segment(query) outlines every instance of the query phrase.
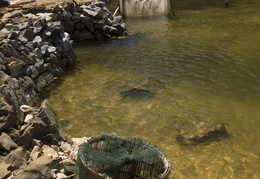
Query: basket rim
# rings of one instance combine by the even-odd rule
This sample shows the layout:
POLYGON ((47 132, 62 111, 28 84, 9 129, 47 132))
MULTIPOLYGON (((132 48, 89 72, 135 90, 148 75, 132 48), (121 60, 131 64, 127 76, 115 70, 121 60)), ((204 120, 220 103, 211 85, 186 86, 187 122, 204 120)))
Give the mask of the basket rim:
MULTIPOLYGON (((158 152, 159 152, 159 156, 160 156, 164 164, 165 168, 164 172, 161 174, 156 178, 154 179, 163 179, 163 178, 168 176, 170 173, 170 166, 171 166, 169 161, 164 153, 159 149, 158 152)), ((95 174, 101 177, 104 177, 104 174, 98 173, 100 172, 95 171, 89 167, 87 166, 85 162, 81 156, 79 156, 80 159, 82 164, 89 170, 95 174)), ((87 143, 92 144, 96 142, 102 141, 102 136, 97 136, 93 137, 90 137, 90 139, 83 143, 81 144, 87 143)), ((123 139, 128 139, 132 137, 125 137, 117 136, 115 136, 123 139)), ((107 179, 113 179, 113 175, 112 177, 108 177, 106 176, 107 179)), ((149 145, 153 145, 151 144, 150 143, 143 140, 145 142, 149 144, 149 145)), ((137 138, 135 137, 133 137, 133 138, 137 138)), ((140 139, 139 137, 138 139, 140 139)))

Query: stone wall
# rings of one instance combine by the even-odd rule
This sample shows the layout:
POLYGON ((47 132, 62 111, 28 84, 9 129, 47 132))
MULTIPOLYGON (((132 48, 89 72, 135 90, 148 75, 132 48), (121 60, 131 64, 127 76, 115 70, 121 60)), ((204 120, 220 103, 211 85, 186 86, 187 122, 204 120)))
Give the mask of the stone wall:
MULTIPOLYGON (((55 6, 52 11, 44 12, 25 13, 19 9, 3 14, 0 30, 0 132, 0 169, 3 171, 0 177, 5 178, 12 176, 16 173, 20 173, 18 178, 23 178, 26 167, 30 167, 29 161, 37 160, 41 156, 48 155, 48 152, 43 153, 43 146, 56 146, 56 152, 61 151, 60 147, 62 142, 66 140, 62 130, 47 100, 44 101, 40 107, 37 107, 37 102, 38 94, 55 79, 60 76, 65 66, 75 64, 76 56, 72 47, 73 41, 99 40, 108 39, 120 36, 124 34, 126 30, 121 16, 113 16, 106 7, 105 0, 100 0, 80 5, 70 2, 64 3, 64 6, 55 6), (15 160, 10 160, 14 155, 21 156, 22 164, 17 164, 15 160), (32 159, 32 152, 35 147, 39 148, 39 156, 32 159)), ((48 169, 44 175, 47 178, 53 178, 48 169)), ((54 162, 56 167, 56 161, 50 160, 49 164, 54 162)), ((49 160, 46 158, 45 162, 49 160)))

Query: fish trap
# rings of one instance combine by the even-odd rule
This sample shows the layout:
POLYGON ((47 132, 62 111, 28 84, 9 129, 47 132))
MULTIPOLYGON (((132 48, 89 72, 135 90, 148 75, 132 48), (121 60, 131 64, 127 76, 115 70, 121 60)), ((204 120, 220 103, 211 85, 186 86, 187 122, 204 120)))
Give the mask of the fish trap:
POLYGON ((77 170, 75 174, 75 179, 164 179, 168 177, 170 170, 170 164, 168 160, 158 147, 152 145, 148 143, 141 139, 133 137, 120 137, 113 135, 103 134, 103 135, 96 137, 91 138, 89 141, 80 145, 77 158, 77 170))

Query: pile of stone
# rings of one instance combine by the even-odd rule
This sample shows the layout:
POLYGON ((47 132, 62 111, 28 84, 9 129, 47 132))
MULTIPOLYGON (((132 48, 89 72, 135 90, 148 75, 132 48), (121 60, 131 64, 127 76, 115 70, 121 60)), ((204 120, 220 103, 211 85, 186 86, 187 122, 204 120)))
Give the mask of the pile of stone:
POLYGON ((113 16, 106 7, 105 1, 100 0, 80 5, 70 2, 66 2, 64 7, 59 6, 53 7, 52 12, 30 13, 26 13, 20 10, 15 10, 4 14, 0 28, 0 138, 0 178, 68 178, 73 175, 72 169, 66 169, 68 165, 74 168, 75 158, 72 154, 75 148, 70 143, 64 142, 66 140, 61 127, 47 100, 44 100, 40 107, 29 107, 38 105, 38 94, 55 79, 60 76, 65 66, 75 64, 76 56, 72 48, 73 40, 82 41, 93 39, 101 40, 107 38, 111 38, 120 36, 124 34, 126 29, 121 16, 113 16), (64 150, 64 146, 69 147, 64 150))

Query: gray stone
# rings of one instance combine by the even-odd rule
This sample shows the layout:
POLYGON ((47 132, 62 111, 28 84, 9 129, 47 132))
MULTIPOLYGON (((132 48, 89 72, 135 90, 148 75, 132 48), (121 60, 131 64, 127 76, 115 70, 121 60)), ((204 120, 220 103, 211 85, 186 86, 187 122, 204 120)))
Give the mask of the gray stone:
POLYGON ((13 46, 12 47, 16 50, 18 49, 21 44, 18 40, 11 40, 7 43, 13 46))
POLYGON ((98 30, 102 29, 105 24, 105 21, 104 20, 100 20, 93 23, 95 29, 98 30))
POLYGON ((34 43, 41 43, 42 42, 42 38, 39 36, 35 36, 35 38, 33 40, 34 43))
POLYGON ((102 41, 100 40, 104 40, 104 36, 102 35, 101 31, 96 31, 95 34, 96 39, 102 41))
POLYGON ((98 12, 91 10, 93 9, 83 8, 82 13, 84 15, 90 17, 94 17, 95 18, 98 14, 98 12))
POLYGON ((18 145, 12 140, 10 136, 3 132, 2 131, 0 138, 0 149, 4 150, 9 152, 9 151, 18 147, 18 145))
POLYGON ((43 145, 42 150, 43 154, 49 156, 53 159, 55 159, 59 157, 58 152, 52 148, 46 145, 43 145))
POLYGON ((8 128, 6 131, 6 132, 11 138, 15 143, 20 136, 20 134, 19 130, 11 127, 12 128, 8 128))
POLYGON ((52 82, 54 77, 53 78, 53 74, 50 72, 47 72, 43 73, 43 76, 46 81, 48 84, 52 82))
POLYGON ((38 146, 34 146, 30 154, 30 160, 33 161, 40 157, 41 155, 42 149, 38 146))
POLYGON ((19 10, 15 10, 11 12, 11 14, 10 18, 21 17, 22 17, 23 13, 19 10))
POLYGON ((19 27, 16 26, 18 25, 14 25, 10 23, 7 23, 3 29, 2 30, 3 33, 7 33, 7 34, 11 32, 11 31, 15 31, 19 32, 19 27))
POLYGON ((123 18, 122 16, 118 16, 114 17, 114 18, 113 22, 112 20, 113 24, 120 24, 122 22, 123 18))
POLYGON ((61 148, 64 153, 69 153, 72 147, 71 144, 70 144, 66 142, 61 142, 60 148, 61 148))
POLYGON ((71 49, 72 45, 73 45, 73 41, 70 40, 70 37, 68 33, 66 32, 65 32, 61 34, 62 40, 62 47, 66 50, 71 49))
POLYGON ((29 179, 43 179, 52 178, 52 169, 57 169, 59 165, 60 159, 52 160, 51 157, 47 156, 44 155, 31 162, 22 172, 19 172, 15 177, 14 175, 14 179, 22 179, 20 178, 29 179))
MULTIPOLYGON (((0 131, 2 131, 16 125, 17 123, 15 118, 14 107, 2 99, 1 98, 0 105, 0 115, 1 113, 0 120, 0 131)), ((0 73, 4 73, 2 72, 0 71, 0 73)), ((3 89, 4 88, 0 89, 3 90, 3 89)))
POLYGON ((39 48, 35 48, 34 53, 36 57, 36 58, 41 59, 42 55, 43 55, 41 49, 39 48))
POLYGON ((8 39, 16 39, 18 37, 18 33, 14 31, 15 32, 10 32, 7 36, 8 39))
POLYGON ((46 20, 44 19, 40 19, 36 21, 33 25, 34 28, 33 31, 35 34, 39 33, 46 24, 46 20))
POLYGON ((64 21, 64 23, 63 21, 64 31, 70 34, 72 34, 74 30, 74 25, 76 24, 72 21, 64 21))
POLYGON ((102 30, 101 32, 104 37, 111 38, 111 36, 108 30, 102 30))
POLYGON ((56 51, 56 47, 52 46, 48 46, 47 52, 48 51, 50 53, 52 53, 56 51))
POLYGON ((179 133, 176 138, 176 139, 180 144, 185 145, 194 145, 202 143, 206 144, 211 142, 214 141, 218 141, 228 136, 226 129, 225 124, 223 123, 211 121, 203 121, 205 122, 193 123, 189 124, 177 129, 179 133))
POLYGON ((81 32, 78 30, 74 31, 74 32, 71 36, 71 38, 75 40, 79 40, 80 38, 81 32))
POLYGON ((28 20, 18 24, 18 27, 20 31, 26 29, 28 29, 33 23, 33 22, 31 18, 29 19, 28 20))
POLYGON ((80 30, 84 28, 84 24, 82 22, 78 22, 75 27, 76 27, 76 29, 80 30))
POLYGON ((40 73, 44 72, 45 71, 44 64, 44 60, 40 59, 36 59, 36 62, 34 66, 35 66, 35 67, 39 72, 40 73))
POLYGON ((17 77, 21 74, 23 66, 25 65, 24 61, 14 58, 14 60, 7 65, 8 74, 13 77, 17 77))
POLYGON ((26 29, 22 31, 21 31, 20 35, 21 35, 29 41, 32 41, 34 38, 34 34, 32 30, 30 29, 26 29))
POLYGON ((64 22, 65 21, 69 21, 70 20, 72 16, 71 12, 67 11, 64 11, 62 14, 64 22))
POLYGON ((48 52, 48 48, 50 47, 46 44, 42 46, 41 46, 40 50, 41 48, 41 54, 44 55, 48 52))
POLYGON ((25 45, 28 41, 29 40, 21 35, 19 35, 18 39, 21 43, 25 45))
POLYGON ((19 55, 17 51, 9 44, 2 44, 4 45, 0 46, 0 52, 1 52, 7 57, 16 56, 14 57, 19 57, 19 55))
POLYGON ((84 28, 81 32, 80 37, 80 41, 88 40, 91 39, 95 39, 95 37, 92 33, 85 29, 84 28))
POLYGON ((23 67, 22 72, 23 75, 30 76, 32 74, 32 70, 29 65, 27 65, 23 67))
POLYGON ((64 168, 64 174, 69 175, 71 175, 75 173, 76 162, 70 159, 66 159, 61 162, 62 168, 64 168))
POLYGON ((1 179, 5 179, 11 176, 11 172, 12 171, 8 170, 9 169, 11 165, 10 164, 6 164, 4 161, 0 161, 0 169, 1 173, 0 171, 0 177, 1 179))
POLYGON ((20 169, 18 168, 22 169, 26 167, 28 159, 29 159, 29 153, 28 151, 23 149, 22 147, 18 147, 18 148, 9 153, 7 157, 6 158, 6 163, 11 164, 13 167, 13 169, 20 169))
POLYGON ((42 75, 41 75, 36 79, 35 86, 35 90, 39 92, 46 86, 47 86, 47 82, 46 81, 42 75))
POLYGON ((30 67, 32 71, 31 77, 33 78, 31 79, 35 79, 39 74, 39 71, 34 67, 36 66, 31 65, 30 67))

